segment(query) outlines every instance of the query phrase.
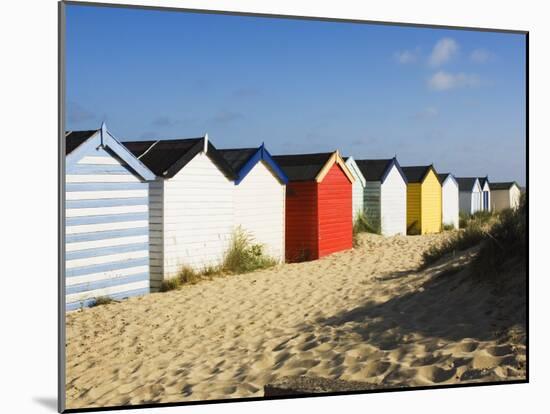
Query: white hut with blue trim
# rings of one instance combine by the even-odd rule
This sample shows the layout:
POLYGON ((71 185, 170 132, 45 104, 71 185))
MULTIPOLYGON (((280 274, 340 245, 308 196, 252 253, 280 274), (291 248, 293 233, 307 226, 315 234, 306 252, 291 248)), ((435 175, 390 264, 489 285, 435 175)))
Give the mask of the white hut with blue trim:
POLYGON ((344 158, 345 162, 355 179, 352 185, 352 218, 354 222, 360 214, 364 213, 364 192, 366 184, 366 180, 357 164, 352 156, 344 158))
POLYGON ((243 229, 251 238, 251 242, 263 245, 267 254, 281 262, 285 261, 285 208, 286 186, 288 179, 286 175, 274 160, 263 144, 258 148, 223 149, 219 151, 234 171, 236 177, 235 181, 234 210, 234 225, 243 229))
POLYGON ((146 181, 154 179, 154 174, 137 159, 109 133, 104 123, 100 130, 66 132, 66 181, 65 260, 66 310, 72 310, 93 304, 99 296, 117 299, 148 293, 150 288, 149 257, 149 238, 148 185, 146 181))
POLYGON ((478 177, 480 184, 482 192, 481 195, 481 210, 486 211, 491 211, 492 207, 491 196, 491 190, 490 183, 487 175, 484 177, 478 177))
POLYGON ((459 227, 459 185, 454 176, 450 173, 440 173, 438 177, 442 187, 442 224, 445 225, 452 226, 457 230, 459 227))
POLYGON ((123 142, 128 149, 156 175, 155 181, 150 184, 150 208, 151 288, 157 290, 161 285, 163 280, 175 276, 185 266, 198 270, 221 263, 229 245, 234 227, 233 210, 234 184, 235 174, 223 157, 206 136, 197 138, 123 142))

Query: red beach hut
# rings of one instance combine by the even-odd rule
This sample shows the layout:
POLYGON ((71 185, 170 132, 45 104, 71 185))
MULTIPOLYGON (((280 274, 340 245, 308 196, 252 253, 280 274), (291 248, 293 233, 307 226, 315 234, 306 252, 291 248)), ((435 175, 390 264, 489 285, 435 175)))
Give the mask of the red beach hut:
POLYGON ((314 260, 332 253, 352 248, 352 185, 354 178, 338 151, 330 153, 283 155, 273 157, 289 179, 286 189, 285 244, 286 257, 288 262, 295 262, 307 260, 314 260))

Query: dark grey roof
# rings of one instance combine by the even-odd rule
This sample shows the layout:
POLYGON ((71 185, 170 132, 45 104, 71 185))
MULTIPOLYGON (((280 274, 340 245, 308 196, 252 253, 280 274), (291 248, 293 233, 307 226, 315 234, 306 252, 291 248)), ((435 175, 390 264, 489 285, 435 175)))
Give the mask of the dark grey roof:
POLYGON ((320 171, 334 153, 316 153, 314 154, 277 155, 272 157, 285 173, 290 181, 305 181, 314 180, 320 171))
POLYGON ((441 184, 445 181, 450 174, 451 173, 439 173, 438 174, 437 173, 439 180, 441 184))
MULTIPOLYGON (((409 183, 418 183, 422 182, 424 178, 427 174, 430 169, 434 169, 432 165, 425 166, 417 166, 401 167, 409 183)), ((435 174, 435 169, 434 172, 435 174)))
POLYGON ((66 148, 65 152, 67 156, 83 143, 88 140, 91 136, 95 134, 98 130, 85 130, 83 131, 66 131, 65 135, 66 141, 66 148))
POLYGON ((367 160, 357 160, 355 161, 366 181, 381 181, 384 174, 387 169, 389 164, 394 160, 392 159, 371 159, 367 160))
POLYGON ((459 187, 459 191, 472 191, 477 177, 455 177, 457 182, 458 182, 459 187))
POLYGON ((518 184, 514 181, 512 182, 491 182, 490 185, 490 189, 493 190, 505 190, 509 189, 514 185, 515 185, 519 188, 520 188, 518 184))
POLYGON ((252 156, 257 152, 258 152, 258 148, 242 148, 238 149, 223 149, 217 150, 224 158, 231 167, 236 174, 252 156))
MULTIPOLYGON (((204 150, 204 137, 199 138, 158 140, 142 141, 127 141, 122 143, 125 147, 154 173, 158 176, 166 178, 171 178, 176 174, 199 153, 204 150)), ((233 179, 235 175, 229 165, 222 156, 212 144, 208 141, 208 146, 207 155, 229 179, 233 179)))
POLYGON ((483 185, 484 186, 487 181, 488 183, 488 177, 478 177, 479 183, 480 181, 480 185, 483 189, 483 185))

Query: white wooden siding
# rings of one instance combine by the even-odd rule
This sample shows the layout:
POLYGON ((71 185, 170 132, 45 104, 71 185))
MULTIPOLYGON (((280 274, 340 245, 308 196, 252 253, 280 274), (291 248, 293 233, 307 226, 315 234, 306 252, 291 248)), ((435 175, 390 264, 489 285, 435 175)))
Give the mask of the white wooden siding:
POLYGON ((228 180, 212 161, 202 152, 196 156, 175 176, 163 182, 162 197, 152 193, 151 203, 162 203, 162 216, 151 215, 151 234, 162 232, 162 247, 161 252, 152 251, 151 266, 162 266, 162 273, 164 278, 175 276, 184 264, 199 270, 206 266, 220 264, 228 247, 233 228, 233 199, 234 185, 232 181, 228 180))
POLYGON ((247 233, 251 235, 255 243, 264 244, 266 253, 280 261, 284 261, 285 219, 285 196, 286 188, 263 162, 258 162, 239 184, 235 186, 234 211, 234 226, 241 226, 247 233))
POLYGON ((509 208, 517 208, 519 205, 520 197, 521 193, 518 187, 514 185, 510 189, 500 190, 491 190, 491 200, 492 204, 491 206, 493 210, 498 211, 509 208))
POLYGON ((457 183, 449 176, 443 184, 442 189, 442 221, 444 225, 453 225, 457 230, 459 226, 459 189, 457 183))
POLYGON ((357 165, 351 156, 346 160, 346 164, 351 172, 355 179, 352 185, 352 219, 354 223, 358 215, 364 211, 364 201, 365 181, 357 165))
POLYGON ((399 234, 406 235, 406 214, 407 186, 396 166, 394 164, 392 168, 381 186, 381 231, 383 235, 388 236, 399 234))

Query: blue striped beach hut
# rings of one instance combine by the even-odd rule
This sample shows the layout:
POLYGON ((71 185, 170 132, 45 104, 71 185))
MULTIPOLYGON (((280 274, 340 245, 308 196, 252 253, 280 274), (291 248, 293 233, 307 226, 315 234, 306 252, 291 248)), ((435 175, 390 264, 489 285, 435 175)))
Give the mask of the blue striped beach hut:
POLYGON ((104 125, 98 130, 65 132, 66 143, 65 240, 66 310, 72 310, 92 305, 99 296, 117 299, 148 293, 150 288, 149 261, 149 210, 148 181, 154 179, 154 174, 112 136, 104 125))

